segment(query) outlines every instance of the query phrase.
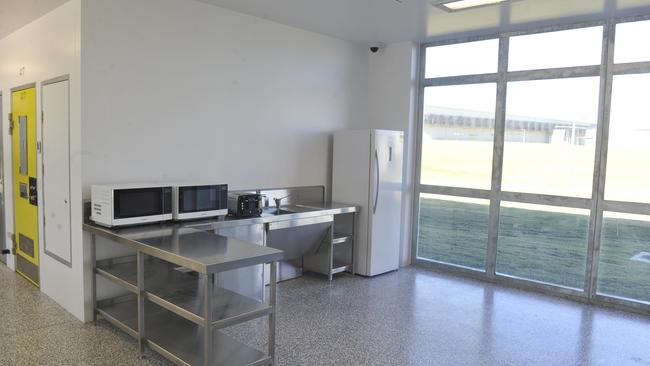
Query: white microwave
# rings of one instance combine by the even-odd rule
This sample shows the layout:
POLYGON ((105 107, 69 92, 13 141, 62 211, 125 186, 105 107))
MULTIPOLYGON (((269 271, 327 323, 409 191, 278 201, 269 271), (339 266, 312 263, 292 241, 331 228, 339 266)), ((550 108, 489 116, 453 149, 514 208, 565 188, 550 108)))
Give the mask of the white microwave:
POLYGON ((91 220, 100 225, 111 227, 150 223, 172 220, 172 185, 119 184, 121 185, 91 185, 91 220))
POLYGON ((228 215, 227 199, 228 201, 228 185, 224 184, 207 184, 203 185, 197 184, 190 184, 182 185, 178 184, 173 186, 172 211, 174 220, 183 220, 223 216, 228 215))

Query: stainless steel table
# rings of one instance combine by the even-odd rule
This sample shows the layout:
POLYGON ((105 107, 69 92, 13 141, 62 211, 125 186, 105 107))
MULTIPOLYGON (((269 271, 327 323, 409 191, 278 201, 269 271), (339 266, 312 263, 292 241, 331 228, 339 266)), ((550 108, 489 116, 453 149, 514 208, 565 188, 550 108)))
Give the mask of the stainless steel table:
POLYGON ((172 224, 147 226, 123 229, 110 229, 86 222, 83 229, 91 234, 91 254, 94 265, 93 288, 93 303, 96 313, 138 340, 140 355, 146 345, 178 365, 269 365, 275 362, 276 265, 283 256, 282 251, 203 231, 172 224), (269 294, 267 302, 262 302, 216 286, 218 273, 239 268, 267 263, 271 265, 269 294), (219 329, 257 318, 268 315, 269 329, 267 354, 237 341, 223 334, 219 329), (97 235, 135 250, 136 255, 97 261, 96 257, 97 235), (106 279, 128 291, 128 295, 97 301, 96 280, 98 276, 106 279))
MULTIPOLYGON (((298 274, 285 276, 285 268, 296 264, 285 261, 280 261, 280 280, 288 279, 301 274, 303 270, 325 274, 331 282, 334 275, 343 272, 349 272, 354 276, 356 244, 356 215, 360 208, 353 205, 328 201, 317 202, 294 203, 281 206, 282 210, 278 213, 274 207, 266 208, 260 217, 244 218, 238 218, 228 217, 223 220, 203 220, 184 223, 184 227, 192 227, 207 231, 221 232, 244 226, 257 226, 259 231, 264 231, 264 241, 266 246, 273 246, 272 240, 279 235, 287 256, 290 261, 293 251, 302 249, 305 245, 309 246, 309 240, 301 239, 297 234, 313 224, 324 223, 330 223, 327 235, 321 235, 316 229, 313 236, 315 240, 325 239, 316 253, 306 253, 301 261, 302 265, 298 274), (278 235, 278 228, 285 232, 278 235)), ((269 273, 268 267, 264 272, 269 273)))

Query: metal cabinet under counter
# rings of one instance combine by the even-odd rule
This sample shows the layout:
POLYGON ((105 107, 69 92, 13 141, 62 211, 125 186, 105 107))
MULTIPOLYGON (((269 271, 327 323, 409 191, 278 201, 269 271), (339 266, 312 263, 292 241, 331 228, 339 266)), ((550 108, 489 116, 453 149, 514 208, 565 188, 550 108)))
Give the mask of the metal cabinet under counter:
POLYGON ((83 229, 91 235, 91 255, 93 262, 93 301, 95 316, 99 315, 138 340, 140 353, 148 346, 178 365, 274 365, 275 354, 276 272, 277 261, 283 257, 283 251, 195 229, 170 224, 129 228, 116 230, 86 222, 83 229), (260 301, 219 285, 219 273, 266 263, 272 267, 268 300, 260 301), (268 349, 265 353, 237 341, 222 333, 219 329, 254 319, 267 315, 269 323, 268 349), (135 255, 97 260, 98 237, 129 248, 135 255), (122 294, 97 300, 97 278, 106 280, 122 289, 122 294))

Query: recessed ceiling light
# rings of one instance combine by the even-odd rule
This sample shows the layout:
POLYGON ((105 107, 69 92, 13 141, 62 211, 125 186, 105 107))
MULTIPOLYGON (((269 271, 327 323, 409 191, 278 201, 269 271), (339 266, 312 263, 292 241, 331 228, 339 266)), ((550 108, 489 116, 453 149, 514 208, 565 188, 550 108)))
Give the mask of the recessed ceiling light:
POLYGON ((496 5, 510 2, 519 0, 433 0, 431 4, 448 12, 452 12, 480 7, 492 5, 496 5))

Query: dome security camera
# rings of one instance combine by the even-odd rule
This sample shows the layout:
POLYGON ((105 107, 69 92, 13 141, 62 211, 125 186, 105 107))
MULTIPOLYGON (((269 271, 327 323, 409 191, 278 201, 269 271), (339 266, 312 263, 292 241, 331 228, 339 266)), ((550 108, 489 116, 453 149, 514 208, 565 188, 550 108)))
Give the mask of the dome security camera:
POLYGON ((383 50, 384 44, 381 42, 370 42, 369 45, 369 49, 371 53, 375 54, 381 51, 382 48, 383 50))

